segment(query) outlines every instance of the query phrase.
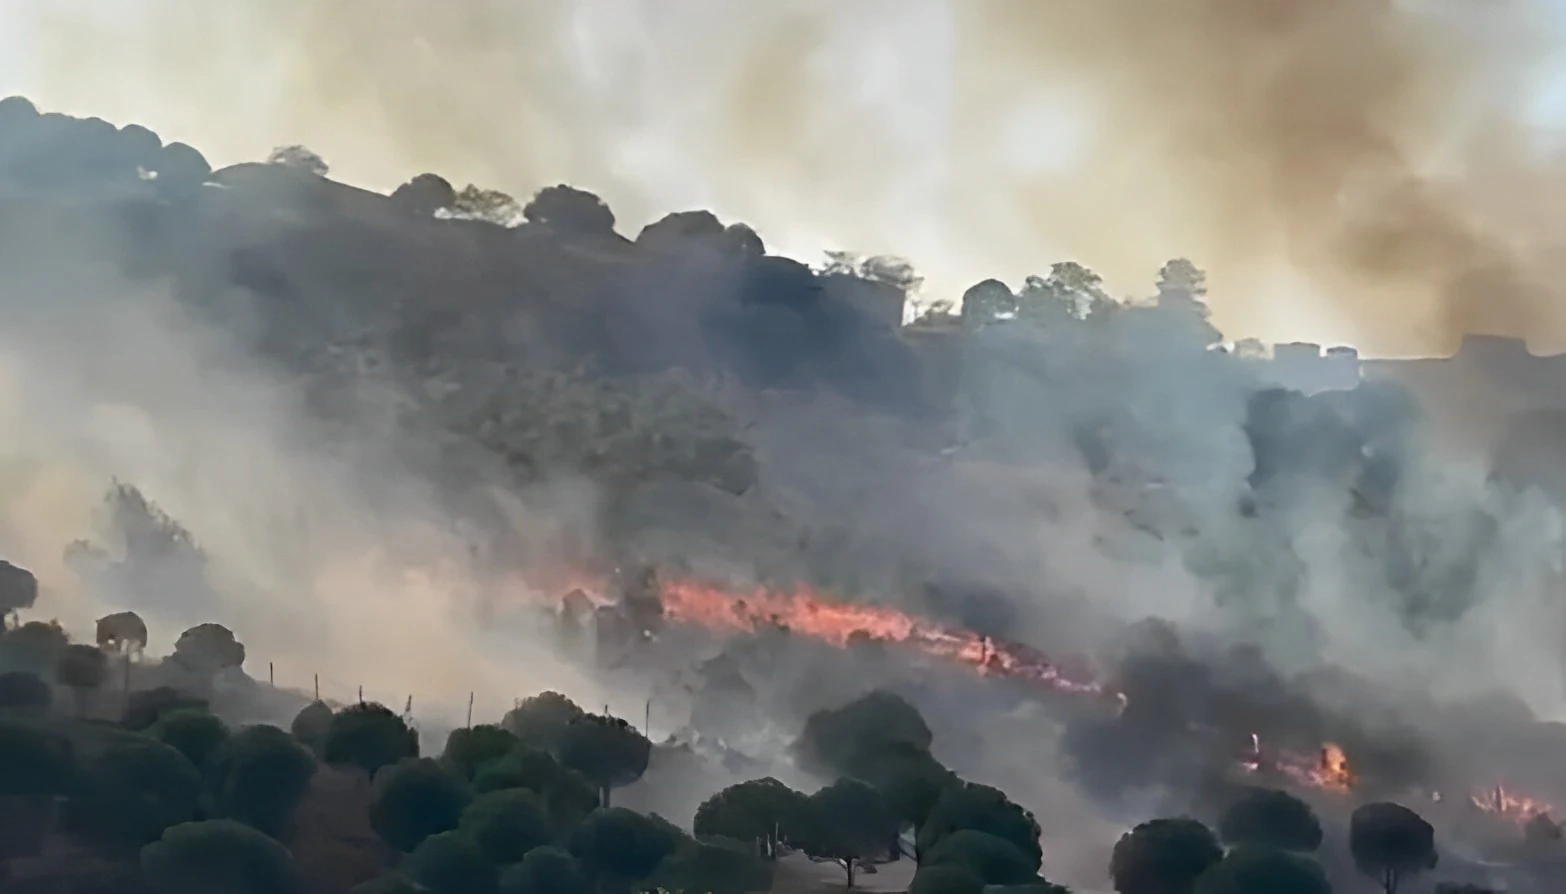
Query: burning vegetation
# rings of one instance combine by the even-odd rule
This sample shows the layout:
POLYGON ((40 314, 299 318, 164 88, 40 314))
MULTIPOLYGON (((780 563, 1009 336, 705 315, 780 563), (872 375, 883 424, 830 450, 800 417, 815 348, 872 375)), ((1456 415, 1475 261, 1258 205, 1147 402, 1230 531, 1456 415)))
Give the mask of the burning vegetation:
MULTIPOLYGON (((662 535, 684 557, 753 560, 761 579, 884 579, 926 559, 933 573, 1025 580, 1041 604, 1074 587, 1102 600, 1175 583, 1212 600, 1200 619, 1226 631, 1205 641, 1161 619, 1131 625, 1124 654, 1078 661, 1026 645, 1025 601, 988 584, 927 601, 900 591, 853 601, 807 585, 734 587, 631 565, 615 575, 571 574, 561 614, 627 653, 659 650, 674 625, 746 643, 783 629, 837 657, 874 654, 923 681, 947 665, 982 711, 1011 700, 1046 706, 1079 788, 1118 811, 1149 791, 1181 790, 1172 812, 1246 805, 1222 837, 1197 820, 1153 820, 1122 838, 1109 871, 1121 893, 1230 889, 1261 867, 1320 889, 1321 822, 1352 814, 1356 867, 1387 886, 1436 862, 1430 823, 1383 796, 1494 815, 1549 839, 1552 807, 1466 762, 1429 758, 1424 703, 1390 712, 1369 679, 1346 676, 1363 705, 1319 696, 1306 672, 1284 680, 1275 657, 1332 672, 1332 617, 1308 599, 1315 569, 1345 570, 1361 611, 1417 653, 1557 552, 1525 473, 1566 452, 1551 426, 1526 426, 1529 463, 1470 492, 1442 491, 1426 399, 1387 367, 1352 367, 1351 387, 1322 387, 1258 352, 1225 349, 1208 312, 1206 274, 1188 259, 1164 263, 1150 296, 1114 296, 1092 270, 1063 261, 1015 289, 993 280, 903 326, 907 265, 836 258, 820 269, 768 253, 757 233, 704 212, 676 212, 627 239, 597 195, 565 186, 546 188, 529 202, 422 174, 388 197, 326 181, 324 160, 295 146, 262 163, 213 171, 196 150, 141 129, 40 114, 25 101, 0 101, 1 257, 19 284, 59 281, 88 257, 114 270, 108 294, 171 290, 180 318, 245 339, 332 461, 300 477, 301 505, 251 495, 288 584, 268 590, 315 611, 334 600, 313 582, 340 522, 379 556, 451 527, 478 580, 529 580, 537 568, 633 554, 662 535), (1092 560, 1103 580, 1034 555, 1049 552, 1092 560), (1402 740, 1370 722, 1381 713, 1409 722, 1402 740), (591 493, 556 513, 561 482, 591 493), (416 521, 398 525, 399 500, 420 507, 416 521), (1327 548, 1306 532, 1341 533, 1327 548)), ((584 872, 706 891, 702 862, 737 858, 608 802, 690 750, 654 744, 627 720, 584 712, 558 692, 522 701, 503 723, 454 734, 443 763, 418 762, 408 718, 374 705, 299 709, 292 732, 238 733, 352 816, 336 832, 363 841, 365 824, 399 857, 358 856, 426 880, 444 862, 529 880, 540 841, 570 842, 540 859, 580 891, 584 872), (318 764, 373 775, 390 766, 397 784, 314 779, 318 764), (428 825, 397 812, 417 795, 439 802, 428 825), (331 740, 372 726, 375 748, 331 740), (644 837, 658 846, 630 855, 611 842, 644 837), (495 843, 492 826, 529 834, 495 843)), ((901 852, 896 833, 910 831, 928 891, 1041 882, 1040 824, 1012 798, 942 765, 921 710, 900 695, 816 687, 788 764, 830 783, 811 796, 769 777, 740 783, 709 798, 694 826, 774 856, 796 850, 854 873, 901 852)), ((34 620, 5 631, 7 659, 31 661, 6 696, 22 711, 54 711, 51 686, 71 689, 79 716, 150 730, 192 689, 260 711, 277 692, 244 673, 259 663, 226 626, 193 626, 157 672, 173 683, 150 704, 105 705, 107 671, 138 668, 148 631, 138 615, 121 611, 102 619, 98 648, 69 643, 64 628, 34 620)), ((275 601, 227 598, 228 573, 254 552, 204 548, 127 484, 111 493, 107 542, 72 544, 66 558, 88 592, 124 608, 281 611, 275 601)), ((17 336, 0 347, 46 370, 62 356, 90 358, 82 418, 136 383, 143 355, 179 354, 179 344, 100 353, 38 339, 56 332, 18 311, 17 336)), ((753 709, 758 689, 737 649, 700 661, 711 703, 753 709)), ((278 857, 287 824, 228 805, 271 842, 224 825, 195 831, 278 857)), ((162 752, 191 820, 215 794, 206 778, 162 752)), ((0 610, 31 611, 41 595, 32 575, 5 564, 0 610)), ((1566 741, 1526 710, 1480 729, 1539 734, 1554 758, 1566 741)), ((32 418, 77 447, 75 417, 50 404, 32 418)), ((159 394, 144 394, 149 430, 180 425, 159 394)), ((176 865, 182 832, 137 829, 176 865)), ((392 653, 355 613, 348 627, 377 657, 392 653)), ((222 735, 205 714, 158 735, 222 735)), ((111 437, 81 453, 142 461, 111 437)), ((258 452, 303 450, 294 430, 258 452)), ((753 890, 755 863, 745 859, 735 893, 753 890)))

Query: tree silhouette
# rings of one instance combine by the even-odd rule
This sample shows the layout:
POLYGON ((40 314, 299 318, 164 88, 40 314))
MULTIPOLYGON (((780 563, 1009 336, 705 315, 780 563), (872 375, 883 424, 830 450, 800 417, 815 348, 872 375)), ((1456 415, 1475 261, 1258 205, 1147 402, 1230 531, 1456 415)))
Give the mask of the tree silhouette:
POLYGON ((920 856, 920 867, 946 864, 960 866, 978 875, 989 885, 1022 885, 1037 880, 1038 869, 1026 855, 1011 843, 996 836, 970 829, 961 829, 944 838, 920 856))
POLYGON ((67 819, 70 829, 83 841, 108 854, 117 855, 135 851, 156 840, 170 827, 194 819, 202 786, 200 773, 179 751, 152 739, 129 738, 110 745, 96 763, 85 767, 81 786, 68 804, 67 819))
POLYGON ((213 801, 215 815, 243 823, 281 841, 290 833, 294 810, 307 791, 317 768, 316 761, 300 744, 279 728, 267 725, 256 725, 243 728, 227 739, 210 755, 206 768, 207 785, 213 801))
POLYGON ((599 806, 599 793, 581 774, 563 766, 546 752, 519 747, 502 759, 489 763, 475 777, 474 788, 477 793, 482 794, 510 789, 526 789, 536 794, 543 800, 557 828, 571 828, 599 806))
POLYGON ((736 784, 711 796, 698 807, 694 821, 694 831, 697 836, 719 836, 747 843, 763 842, 766 855, 775 855, 775 843, 802 841, 811 820, 809 798, 774 779, 770 777, 736 784))
POLYGON ((134 731, 141 731, 152 727, 163 715, 179 710, 194 710, 205 711, 209 708, 206 700, 192 696, 170 687, 158 687, 150 690, 141 690, 130 693, 124 714, 121 719, 121 726, 134 731))
POLYGON ((204 623, 186 630, 176 642, 171 660, 188 669, 197 672, 208 674, 242 666, 246 656, 243 644, 237 641, 233 632, 223 625, 212 623, 204 623))
POLYGON ((400 716, 381 704, 371 702, 351 705, 337 712, 329 725, 323 747, 323 758, 326 763, 335 765, 352 764, 361 768, 372 777, 383 767, 394 764, 404 759, 418 757, 419 749, 417 735, 400 716))
POLYGON ((147 627, 141 617, 134 612, 126 611, 107 615, 98 619, 96 623, 96 644, 105 652, 132 657, 139 656, 145 649, 148 637, 147 627))
POLYGON ((567 726, 559 746, 560 761, 563 765, 578 772, 599 790, 601 806, 609 806, 611 789, 633 783, 645 773, 651 754, 651 742, 623 719, 599 715, 583 715, 567 726))
POLYGON ((548 812, 537 795, 524 789, 513 789, 479 796, 462 813, 458 829, 468 837, 496 864, 510 864, 520 861, 531 850, 548 844, 555 837, 548 812))
POLYGON ((813 858, 835 860, 845 868, 848 888, 853 888, 856 866, 861 862, 886 853, 898 830, 899 821, 883 797, 875 789, 854 780, 843 779, 810 795, 810 819, 802 847, 813 858))
POLYGON ((714 894, 747 894, 751 892, 771 890, 773 881, 772 864, 756 855, 751 847, 742 842, 721 838, 711 838, 691 844, 684 844, 661 862, 644 884, 644 890, 684 891, 699 891, 714 894))
POLYGON ((602 199, 592 193, 566 185, 561 184, 541 189, 523 209, 522 214, 528 222, 545 225, 561 231, 585 235, 608 235, 614 232, 615 216, 602 199))
POLYGON ((59 655, 69 643, 69 638, 57 622, 30 621, 8 630, 0 638, 0 657, 7 669, 32 672, 41 676, 52 676, 56 672, 59 655))
POLYGON ((998 789, 973 783, 965 783, 944 789, 918 832, 916 842, 920 856, 937 845, 942 839, 963 829, 970 829, 994 835, 1016 846, 1029 860, 1034 870, 1038 870, 1042 862, 1042 850, 1039 840, 1041 829, 1032 814, 1013 802, 998 789))
POLYGON ((910 747, 888 747, 862 772, 863 779, 880 791, 903 822, 916 829, 924 825, 935 805, 947 788, 961 786, 960 779, 925 750, 910 747))
POLYGON ((1395 894, 1403 880, 1412 875, 1434 868, 1438 859, 1434 844, 1434 828, 1415 812, 1396 803, 1378 802, 1361 806, 1352 813, 1350 824, 1350 849, 1357 869, 1378 882, 1387 894, 1395 894))
POLYGON ((1110 872, 1117 894, 1189 894, 1200 876, 1223 858, 1223 851, 1211 830, 1196 820, 1185 818, 1151 820, 1138 825, 1119 839, 1112 852, 1110 872))
POLYGON ((205 767, 212 755, 229 739, 229 731, 222 721, 208 712, 191 709, 182 709, 165 714, 150 728, 149 733, 152 737, 178 750, 198 768, 205 767))
POLYGON ((1332 894, 1332 887, 1322 868, 1315 860, 1285 850, 1245 844, 1235 849, 1207 870, 1196 880, 1194 894, 1254 894, 1259 891, 1268 894, 1332 894))
POLYGON ((430 173, 423 173, 398 187, 391 195, 391 201, 406 213, 418 217, 433 217, 438 210, 451 208, 456 200, 456 192, 449 182, 440 176, 430 173))
POLYGON ((623 808, 599 808, 588 816, 573 832, 570 839, 570 851, 596 876, 608 875, 631 880, 644 878, 652 872, 665 857, 674 852, 679 842, 677 831, 665 823, 623 808))
POLYGON ((1307 803, 1286 792, 1274 789, 1250 788, 1223 812, 1219 822, 1219 834, 1222 841, 1231 846, 1254 845, 1306 853, 1315 852, 1321 845, 1323 834, 1319 821, 1307 803))
POLYGON ((808 717, 794 749, 805 767, 819 773, 857 777, 868 775, 890 753, 928 752, 934 736, 917 709, 895 694, 877 690, 839 708, 815 712, 808 717))
POLYGON ((281 844, 242 824, 226 820, 210 820, 175 825, 163 833, 161 840, 150 843, 140 850, 141 864, 149 886, 155 894, 303 894, 305 887, 292 856, 281 844))
POLYGON ((371 826, 388 845, 401 852, 411 852, 430 836, 456 829, 465 809, 472 799, 472 793, 462 780, 445 771, 438 762, 430 759, 411 759, 388 768, 376 777, 370 812, 371 826))
POLYGON ((50 686, 36 674, 28 672, 14 671, 0 674, 0 711, 7 711, 37 715, 47 713, 52 703, 52 692, 50 686))
POLYGON ((290 725, 290 731, 294 738, 318 754, 322 753, 327 735, 330 729, 334 713, 326 703, 316 700, 307 705, 296 714, 290 725))
POLYGON ((52 816, 55 799, 70 792, 74 787, 76 772, 73 749, 67 739, 20 723, 0 721, 0 885, 5 880, 8 861, 38 854, 52 816))
POLYGON ((982 894, 985 887, 984 880, 972 871, 958 864, 949 864, 919 867, 910 884, 908 894, 982 894))
POLYGON ((72 644, 64 647, 60 652, 56 669, 56 677, 63 684, 72 689, 76 699, 78 717, 86 717, 90 694, 101 687, 107 675, 107 656, 95 646, 80 644, 72 644))
POLYGON ((29 571, 7 561, 0 560, 0 631, 8 626, 7 619, 14 617, 17 612, 32 608, 38 596, 38 583, 36 577, 29 571))
POLYGON ((497 887, 497 868, 472 841, 455 832, 444 832, 427 838, 403 860, 402 869, 407 876, 425 887, 433 894, 495 894, 497 887))
POLYGON ((589 890, 587 878, 578 861, 563 849, 548 846, 532 849, 518 862, 505 869, 499 877, 499 894, 578 894, 589 890))
POLYGON ((483 767, 506 756, 521 746, 518 738, 499 725, 481 725, 472 727, 455 729, 449 734, 441 760, 454 772, 469 780, 473 780, 483 767))
POLYGON ((585 713, 574 701, 557 692, 547 691, 523 700, 503 717, 501 726, 530 747, 558 755, 559 746, 568 726, 585 713))
POLYGON ((996 279, 987 279, 971 287, 964 294, 959 312, 964 328, 978 329, 1015 314, 1018 309, 1017 298, 1008 286, 996 279))

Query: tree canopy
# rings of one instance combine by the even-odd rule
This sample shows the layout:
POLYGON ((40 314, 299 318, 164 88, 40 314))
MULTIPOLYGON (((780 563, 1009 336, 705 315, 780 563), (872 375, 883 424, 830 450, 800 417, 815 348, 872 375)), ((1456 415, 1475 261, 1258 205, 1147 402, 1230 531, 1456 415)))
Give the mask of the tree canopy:
POLYGON ((1138 825, 1119 839, 1112 852, 1110 871, 1117 894, 1189 894, 1200 876, 1223 858, 1224 852, 1212 831, 1200 822, 1187 818, 1154 819, 1138 825))
POLYGON ((576 859, 563 849, 545 845, 529 851, 522 860, 507 867, 501 874, 499 880, 499 894, 578 894, 589 889, 587 877, 576 859))
POLYGON ((1319 863, 1314 860, 1289 851, 1253 845, 1239 846, 1204 872, 1196 881, 1193 894, 1332 894, 1332 887, 1319 863))
POLYGON ((662 860, 674 852, 679 842, 677 835, 667 824, 623 808, 607 807, 594 811, 574 831, 570 840, 570 852, 594 872, 607 872, 624 879, 640 879, 650 874, 662 860))
POLYGON ((179 751, 196 767, 204 767, 215 752, 228 740, 229 731, 222 721, 208 712, 192 709, 181 709, 162 715, 148 732, 151 736, 179 751))
POLYGON ((1011 843, 994 835, 970 829, 961 829, 945 837, 920 856, 920 867, 946 864, 960 866, 981 877, 987 885, 1024 885, 1038 878, 1038 868, 1028 856, 1011 843))
POLYGON ((0 672, 0 711, 9 711, 27 713, 36 713, 47 712, 53 701, 52 691, 49 685, 35 673, 23 671, 0 672))
POLYGON ((474 779, 482 768, 508 755, 520 746, 520 739, 499 725, 481 725, 456 729, 449 734, 442 756, 444 762, 469 780, 474 779))
POLYGON ((1360 806, 1352 814, 1350 824, 1350 848, 1356 868, 1362 873, 1376 880, 1388 894, 1395 894, 1404 879, 1412 875, 1435 868, 1438 858, 1434 843, 1434 828, 1415 812, 1401 805, 1388 802, 1377 802, 1360 806))
POLYGON ((133 851, 159 839, 167 828, 195 819, 202 787, 200 773, 181 752, 149 738, 119 740, 110 745, 96 762, 85 767, 79 788, 68 804, 67 823, 79 838, 109 853, 133 851))
POLYGON ((96 621, 95 640, 100 649, 106 652, 130 656, 140 654, 147 646, 148 634, 146 624, 136 612, 124 611, 102 616, 96 621))
POLYGON ((569 725, 585 713, 575 702, 558 692, 548 691, 522 700, 502 718, 501 726, 527 746, 557 755, 559 746, 569 725))
POLYGON ((819 711, 809 716, 795 747, 804 765, 821 774, 861 777, 871 772, 883 757, 890 753, 927 752, 933 740, 933 735, 918 710, 896 694, 877 690, 838 708, 819 711))
POLYGON ((599 790, 602 804, 608 806, 611 789, 633 783, 645 773, 651 756, 652 743, 624 719, 587 714, 575 719, 567 726, 559 742, 559 758, 563 765, 578 772, 599 790))
POLYGON ((374 797, 370 810, 371 825, 384 841, 399 852, 411 852, 429 836, 457 829, 464 811, 472 800, 472 793, 462 780, 445 771, 439 763, 430 759, 408 759, 377 775, 374 785, 374 797))
POLYGON ((563 766, 547 753, 524 747, 516 749, 501 759, 491 762, 478 772, 474 780, 474 790, 480 794, 516 788, 530 790, 541 797, 557 826, 563 828, 571 827, 599 806, 599 793, 581 774, 563 766))
POLYGON ((694 833, 699 836, 720 836, 748 843, 777 841, 792 842, 803 840, 811 820, 809 798, 775 779, 769 777, 733 785, 711 796, 698 807, 694 821, 694 833))
POLYGON ((1320 823, 1309 805, 1289 793, 1274 789, 1251 788, 1225 810, 1219 822, 1219 836, 1229 846, 1254 845, 1306 853, 1315 852, 1321 845, 1323 834, 1320 823))
POLYGON ((379 703, 369 702, 350 705, 335 713, 328 727, 322 750, 323 760, 329 764, 351 764, 361 768, 372 777, 382 768, 419 755, 418 736, 399 715, 379 703))
POLYGON ((291 828, 293 812, 308 789, 317 769, 315 760, 300 744, 279 728, 266 725, 255 725, 240 730, 218 746, 208 759, 206 774, 214 815, 247 824, 272 837, 283 839, 291 828))
POLYGON ((856 864, 888 854, 898 832, 899 820, 880 793, 866 784, 848 779, 842 779, 812 794, 809 799, 810 818, 801 847, 812 857, 835 860, 844 865, 849 888, 853 886, 856 864))
POLYGON ((38 582, 33 573, 8 561, 0 560, 0 619, 20 611, 32 608, 38 596, 38 582))
POLYGON ((163 832, 161 839, 147 844, 141 851, 141 862, 149 888, 157 894, 304 894, 304 882, 290 853, 278 842, 243 824, 219 819, 174 825, 163 832))
POLYGON ((534 849, 548 844, 556 837, 549 814, 538 795, 524 789, 513 789, 481 795, 462 812, 458 828, 467 836, 496 864, 509 864, 517 862, 534 849))
POLYGON ((1036 873, 1042 864, 1041 829, 1032 814, 1013 802, 998 789, 973 783, 965 783, 944 788, 931 810, 925 823, 918 829, 917 845, 921 855, 939 844, 942 839, 960 830, 969 829, 990 834, 1010 843, 1026 856, 1036 873))
POLYGON ((427 888, 433 894, 495 894, 498 883, 498 869, 469 838, 454 832, 448 831, 426 837, 402 862, 402 871, 411 879, 427 888))

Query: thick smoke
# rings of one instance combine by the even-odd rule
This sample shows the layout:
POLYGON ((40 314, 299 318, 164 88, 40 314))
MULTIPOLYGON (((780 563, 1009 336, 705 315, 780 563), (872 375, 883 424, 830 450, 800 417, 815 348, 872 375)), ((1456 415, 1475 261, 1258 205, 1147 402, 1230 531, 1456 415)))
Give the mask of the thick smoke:
POLYGON ((83 1, 15 8, 14 31, 34 56, 29 91, 53 104, 141 120, 196 142, 220 161, 261 157, 283 133, 310 144, 353 179, 386 189, 422 169, 521 191, 559 179, 596 188, 628 221, 645 221, 668 206, 709 206, 758 225, 780 246, 843 245, 912 255, 942 291, 986 275, 1036 273, 1039 251, 1083 260, 1129 290, 1167 256, 1192 255, 1215 272, 1217 322, 1230 334, 1336 337, 1384 354, 1446 351, 1464 331, 1508 332, 1558 342, 1560 322, 1547 299, 1559 264, 1553 238, 1557 169, 1528 117, 1555 44, 1555 17, 1544 1, 1402 3, 1391 0, 1178 0, 1153 6, 1132 0, 1066 6, 1025 2, 860 4, 851 11, 809 0, 749 6, 678 1, 653 10, 611 1, 516 5, 472 0, 440 7, 402 1, 366 9, 305 3, 248 3, 196 11, 160 0, 115 5, 83 1))
MULTIPOLYGON (((565 179, 604 193, 626 225, 672 206, 709 205, 758 225, 774 248, 820 239, 911 254, 945 285, 1044 271, 1055 255, 1079 257, 1137 296, 1165 258, 1189 253, 1213 269, 1214 323, 1234 335, 1332 325, 1382 352, 1443 350, 1464 331, 1552 333, 1552 185, 1510 97, 1532 86, 1550 30, 1536 5, 1109 0, 1093 4, 867 5, 850 14, 818 4, 670 4, 642 18, 611 2, 556 6, 271 3, 217 7, 53 5, 28 20, 45 102, 155 125, 228 161, 262 157, 274 143, 304 141, 353 179, 387 188, 424 169, 517 191, 565 179), (1080 130, 1057 159, 1013 150, 1038 138, 1021 126, 1064 108, 1080 130), (1326 301, 1291 319, 1271 288, 1298 275, 1326 301)), ((965 342, 959 420, 947 430, 893 402, 746 387, 721 396, 762 458, 754 490, 733 501, 720 489, 640 489, 615 523, 653 535, 646 551, 708 571, 823 582, 842 592, 904 602, 975 628, 998 627, 1053 654, 1083 651, 1140 690, 1120 729, 1169 746, 1168 753, 1119 755, 1105 776, 1150 762, 1143 792, 1104 792, 1084 754, 1115 755, 1094 723, 1073 723, 1060 748, 1084 790, 1131 813, 1165 805, 1170 782, 1205 772, 1242 726, 1302 748, 1333 735, 1376 768, 1441 766, 1474 729, 1531 730, 1527 712, 1560 713, 1559 513, 1538 494, 1489 488, 1481 463, 1457 463, 1428 428, 1373 390, 1310 399, 1267 392, 1233 356, 1207 351, 1207 324, 1173 302, 1060 321, 1042 346, 1024 327, 990 326, 965 342), (1498 688, 1526 703, 1495 724, 1434 710, 1428 695, 1475 696, 1498 688), (1119 648, 1125 625, 1153 614, 1179 622, 1173 649, 1119 648), (1167 695, 1186 711, 1144 714, 1167 695)), ((253 339, 192 319, 173 295, 87 263, 102 245, 71 254, 43 239, 8 241, 7 414, 24 447, 6 530, 19 560, 38 568, 62 616, 97 612, 57 561, 62 544, 92 534, 90 511, 113 478, 131 481, 189 529, 225 575, 217 603, 170 602, 167 627, 221 619, 301 686, 311 664, 340 679, 371 673, 393 703, 406 691, 456 705, 470 688, 494 703, 543 686, 588 687, 497 624, 486 638, 469 609, 502 616, 514 606, 453 526, 439 451, 394 436, 377 393, 359 394, 327 434, 290 379, 252 353, 253 339)), ((700 339, 650 299, 707 300, 690 283, 727 280, 695 262, 686 270, 634 265, 610 290, 635 312, 608 344, 720 368, 753 342, 700 339)), ((1048 743, 1027 767, 1011 741, 1054 743, 1053 723, 1027 716, 1002 724, 1015 738, 952 734, 936 743, 943 759, 1038 806, 1066 796, 1048 743)), ((840 666, 803 648, 773 659, 782 690, 764 698, 782 727, 821 705, 840 666)), ((556 525, 593 530, 595 491, 571 479, 522 496, 517 541, 556 525)), ((911 696, 955 730, 996 723, 983 709, 1023 699, 937 680, 911 696)), ((896 364, 865 363, 859 378, 880 399, 904 386, 896 364)), ((460 245, 478 259, 520 246, 493 234, 460 245)), ((799 344, 815 333, 786 312, 775 329, 799 344)), ((1081 816, 1051 809, 1045 825, 1064 831, 1081 816)), ((331 282, 306 293, 323 300, 353 291, 331 282)))
POLYGON ((279 684, 309 692, 318 673, 324 696, 347 701, 364 684, 366 696, 399 705, 410 694, 457 717, 471 689, 483 710, 502 711, 519 690, 586 683, 543 648, 518 649, 518 643, 538 643, 525 618, 505 626, 510 638, 498 640, 475 624, 474 607, 510 585, 471 559, 470 544, 426 483, 376 439, 374 427, 332 436, 311 420, 296 380, 262 364, 240 333, 215 327, 172 297, 168 286, 130 279, 105 259, 116 253, 103 227, 78 217, 80 228, 39 215, 8 218, 0 256, 6 333, 0 337, 8 442, 5 550, 45 581, 47 610, 80 637, 105 611, 130 607, 147 617, 159 655, 185 627, 212 620, 232 627, 249 646, 249 673, 264 680, 272 663, 279 684), (74 541, 87 541, 132 572, 95 582, 89 566, 66 560, 74 541), (146 544, 167 532, 145 530, 162 512, 190 534, 185 548, 161 551, 146 544), (116 481, 133 484, 132 503, 145 497, 154 507, 126 505, 125 491, 105 502, 116 481))

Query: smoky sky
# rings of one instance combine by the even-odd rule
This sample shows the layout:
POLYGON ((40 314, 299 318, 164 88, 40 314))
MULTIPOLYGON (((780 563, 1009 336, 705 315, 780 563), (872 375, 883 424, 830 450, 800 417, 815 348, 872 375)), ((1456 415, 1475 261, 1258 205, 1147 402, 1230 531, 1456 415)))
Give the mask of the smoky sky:
POLYGON ((562 179, 600 192, 632 228, 679 204, 753 222, 776 247, 832 245, 911 255, 940 293, 997 273, 1015 279, 1069 256, 1102 270, 1118 290, 1139 295, 1163 259, 1188 254, 1211 269, 1217 321, 1228 335, 1356 341, 1371 353, 1414 354, 1449 350, 1462 331, 1525 333, 1547 344, 1566 334, 1554 302, 1557 160, 1540 150, 1523 113, 1553 59, 1555 16, 1544 0, 1186 0, 1043 4, 1021 1, 832 4, 810 0, 739 5, 692 0, 650 6, 613 0, 519 4, 472 0, 434 6, 403 0, 374 5, 242 1, 196 10, 169 0, 44 2, 13 0, 8 24, 31 51, 21 87, 52 106, 139 121, 201 146, 218 162, 260 157, 277 142, 305 142, 337 165, 340 176, 386 189, 424 169, 524 193, 562 179))

